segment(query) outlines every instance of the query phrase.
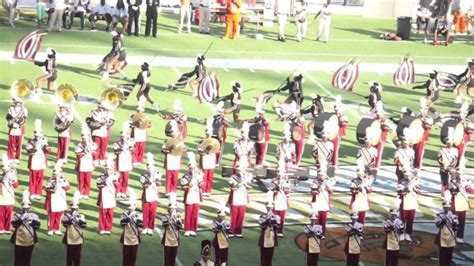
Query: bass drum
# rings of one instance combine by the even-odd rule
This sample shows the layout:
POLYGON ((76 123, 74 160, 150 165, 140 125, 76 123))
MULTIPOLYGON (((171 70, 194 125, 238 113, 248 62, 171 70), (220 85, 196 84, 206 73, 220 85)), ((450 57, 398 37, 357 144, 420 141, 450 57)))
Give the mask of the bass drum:
POLYGON ((403 132, 405 128, 409 128, 412 132, 413 136, 412 144, 416 144, 420 142, 422 140, 424 133, 423 123, 421 119, 416 117, 408 116, 404 116, 400 121, 397 126, 396 131, 398 138, 400 139, 404 138, 404 134, 403 132))
POLYGON ((379 143, 382 131, 380 121, 372 118, 362 118, 359 122, 357 126, 356 133, 356 137, 358 142, 363 145, 365 142, 366 134, 366 130, 370 128, 371 131, 374 132, 374 139, 371 144, 373 145, 377 145, 379 143))
POLYGON ((334 113, 325 112, 320 114, 316 117, 316 118, 314 122, 314 133, 317 137, 321 139, 324 130, 328 130, 329 132, 329 140, 334 140, 337 136, 339 132, 339 120, 336 114, 334 113), (323 124, 327 121, 326 125, 323 124))
POLYGON ((260 124, 251 124, 249 128, 249 139, 258 143, 261 143, 264 139, 264 129, 262 125, 260 124))
POLYGON ((446 144, 445 140, 448 135, 449 128, 454 128, 454 145, 458 146, 459 145, 463 142, 465 132, 465 128, 463 123, 455 119, 450 119, 445 122, 442 126, 440 134, 440 138, 443 143, 446 144))
MULTIPOLYGON (((173 137, 172 134, 172 130, 171 121, 168 121, 165 127, 165 135, 168 137, 173 137)), ((181 126, 179 123, 178 125, 178 134, 180 137, 182 130, 181 126)))

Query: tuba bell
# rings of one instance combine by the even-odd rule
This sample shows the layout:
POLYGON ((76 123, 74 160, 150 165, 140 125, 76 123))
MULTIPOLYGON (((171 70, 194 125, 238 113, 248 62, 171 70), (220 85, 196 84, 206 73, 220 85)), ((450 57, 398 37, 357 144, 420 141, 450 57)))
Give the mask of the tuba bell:
POLYGON ((78 90, 72 85, 68 83, 64 83, 66 84, 61 84, 56 91, 56 97, 58 104, 59 104, 67 106, 71 106, 77 101, 79 94, 78 95, 78 90))
POLYGON ((12 98, 18 101, 25 101, 30 100, 33 96, 33 94, 34 86, 32 82, 26 79, 20 79, 13 82, 13 83, 10 88, 10 94, 12 98))
POLYGON ((143 113, 136 113, 131 117, 131 121, 132 125, 140 129, 145 129, 149 127, 151 122, 151 120, 149 116, 147 114, 143 113))
POLYGON ((174 156, 178 156, 182 155, 185 149, 184 142, 176 138, 169 138, 165 143, 165 147, 170 150, 170 154, 171 154, 174 156))
POLYGON ((122 92, 119 89, 115 88, 110 88, 103 91, 103 92, 101 96, 100 104, 105 108, 109 110, 113 110, 118 108, 124 101, 124 96, 122 92))

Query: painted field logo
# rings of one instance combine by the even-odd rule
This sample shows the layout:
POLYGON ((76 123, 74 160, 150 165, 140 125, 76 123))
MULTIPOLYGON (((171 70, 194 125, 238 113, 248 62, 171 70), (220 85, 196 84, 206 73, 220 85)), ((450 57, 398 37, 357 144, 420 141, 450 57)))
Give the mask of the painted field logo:
MULTIPOLYGON (((413 241, 410 245, 406 242, 401 243, 401 245, 399 265, 421 266, 422 265, 437 265, 438 261, 437 253, 438 248, 434 243, 435 235, 427 232, 414 231, 412 238, 413 241)), ((361 262, 383 265, 385 257, 385 251, 383 248, 383 243, 385 238, 385 234, 382 227, 366 227, 364 230, 364 241, 362 247, 361 262)), ((346 257, 344 251, 344 246, 346 242, 346 236, 344 228, 340 227, 336 228, 326 228, 326 239, 322 241, 320 262, 329 261, 333 262, 340 261, 345 261, 346 257)), ((474 265, 474 258, 470 255, 474 250, 474 246, 466 244, 456 246, 453 257, 455 261, 455 265, 474 265)), ((300 249, 304 250, 306 240, 304 234, 300 234, 295 240, 300 249)))

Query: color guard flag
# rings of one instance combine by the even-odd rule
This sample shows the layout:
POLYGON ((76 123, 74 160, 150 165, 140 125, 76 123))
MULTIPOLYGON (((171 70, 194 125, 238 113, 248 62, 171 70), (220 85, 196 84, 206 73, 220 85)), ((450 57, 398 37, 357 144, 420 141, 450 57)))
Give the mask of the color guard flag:
POLYGON ((434 72, 436 76, 435 81, 435 85, 438 90, 445 91, 454 91, 456 87, 459 82, 457 75, 451 73, 434 71, 434 72))
POLYGON ((350 61, 345 64, 334 73, 332 80, 332 86, 339 89, 347 91, 352 92, 353 87, 359 75, 359 61, 354 58, 353 57, 350 61))
POLYGON ((211 73, 211 74, 207 75, 203 78, 199 84, 197 89, 198 91, 198 97, 201 103, 202 102, 210 102, 218 98, 219 94, 219 83, 217 78, 215 74, 211 73))
POLYGON ((34 60, 35 55, 40 48, 42 39, 47 33, 39 30, 35 30, 35 31, 29 33, 25 36, 21 38, 18 42, 16 46, 15 52, 13 57, 16 59, 26 60, 30 61, 34 60))
POLYGON ((413 59, 410 57, 404 57, 401 62, 399 66, 394 74, 393 78, 394 84, 398 86, 402 85, 406 85, 414 83, 415 80, 414 63, 413 59))

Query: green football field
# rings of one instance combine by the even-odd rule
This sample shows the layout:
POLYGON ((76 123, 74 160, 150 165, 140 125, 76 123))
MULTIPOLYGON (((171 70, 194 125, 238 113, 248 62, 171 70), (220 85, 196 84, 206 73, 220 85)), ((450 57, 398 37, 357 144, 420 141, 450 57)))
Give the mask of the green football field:
MULTIPOLYGON (((392 20, 379 20, 350 16, 334 16, 330 42, 325 44, 314 41, 317 22, 311 22, 307 39, 300 43, 290 40, 285 43, 276 42, 276 27, 258 29, 270 39, 257 41, 245 35, 256 31, 253 26, 246 28, 241 38, 236 41, 221 39, 223 29, 221 24, 212 24, 212 36, 195 34, 176 34, 176 16, 162 14, 159 18, 158 38, 125 37, 124 42, 129 56, 161 57, 191 58, 205 50, 212 41, 213 45, 206 56, 208 63, 215 59, 227 59, 296 60, 317 62, 338 62, 342 64, 354 56, 363 62, 397 64, 402 56, 409 54, 413 56, 416 64, 439 64, 466 65, 466 59, 474 55, 474 45, 465 43, 456 44, 445 47, 435 47, 421 43, 422 36, 415 36, 416 41, 404 42, 387 42, 377 40, 380 32, 396 30, 396 22, 392 20)), ((328 71, 302 72, 305 77, 305 106, 310 103, 309 94, 316 93, 326 97, 326 110, 332 110, 333 95, 342 94, 349 121, 347 136, 342 142, 340 153, 340 164, 346 166, 354 165, 358 144, 355 137, 355 129, 367 102, 360 95, 368 95, 367 82, 376 79, 385 87, 382 93, 387 115, 396 115, 403 105, 418 111, 418 102, 424 91, 412 91, 410 86, 400 87, 393 85, 392 74, 380 73, 361 73, 352 94, 339 91, 331 87, 332 72, 328 71)), ((210 105, 198 103, 197 99, 192 97, 190 88, 172 92, 165 92, 166 87, 178 78, 179 74, 191 70, 193 66, 187 67, 153 67, 151 80, 152 84, 151 98, 158 102, 165 115, 172 113, 174 100, 179 98, 188 117, 188 138, 186 144, 190 150, 196 151, 197 143, 205 136, 203 120, 214 114, 210 105)), ((98 209, 96 205, 97 188, 93 188, 91 200, 81 202, 81 208, 88 222, 83 250, 83 265, 117 265, 121 264, 119 217, 125 206, 116 207, 113 235, 105 237, 97 234, 98 209)), ((229 94, 231 81, 239 81, 244 88, 241 118, 252 118, 255 113, 254 103, 250 99, 269 89, 276 89, 291 72, 276 71, 271 69, 254 70, 250 64, 246 69, 208 68, 218 74, 221 86, 221 95, 229 94)), ((59 59, 64 53, 105 55, 110 49, 111 37, 109 33, 74 30, 50 33, 43 39, 42 52, 49 46, 57 50, 59 59)), ((104 88, 96 69, 97 61, 86 64, 59 64, 58 84, 67 82, 74 85, 84 97, 99 98, 104 88)), ((44 72, 31 63, 0 58, 0 114, 5 114, 10 102, 9 88, 13 81, 23 78, 33 81, 44 72)), ((65 250, 60 237, 47 237, 46 216, 42 201, 33 203, 33 211, 39 212, 42 222, 38 244, 33 257, 33 265, 62 265, 65 258, 65 250)), ((32 137, 35 119, 43 119, 43 130, 54 150, 49 157, 50 164, 55 162, 57 145, 56 134, 52 126, 52 118, 57 107, 47 92, 39 102, 26 102, 29 112, 26 140, 32 137)), ((257 229, 251 228, 244 231, 245 238, 231 241, 230 264, 258 265, 257 229)), ((285 238, 280 241, 279 252, 275 257, 275 265, 304 265, 304 252, 295 245, 295 239, 302 231, 302 225, 287 226, 285 238)), ((73 153, 74 144, 79 140, 80 119, 84 119, 95 104, 85 101, 79 101, 75 105, 78 115, 73 126, 73 139, 69 154, 70 159, 64 170, 73 188, 67 196, 71 196, 77 184, 74 169, 75 157, 73 153)), ((164 131, 165 121, 158 117, 149 104, 146 108, 152 120, 147 150, 154 153, 159 165, 163 165, 163 156, 159 153, 165 138, 164 131)), ((153 237, 144 237, 138 256, 138 265, 161 265, 162 249, 159 236, 156 232, 153 237)), ((33 29, 35 21, 18 21, 15 29, 0 27, 0 52, 13 52, 17 39, 33 29)), ((213 237, 210 232, 204 231, 195 238, 182 238, 178 256, 183 265, 189 265, 199 256, 200 240, 213 237)), ((213 195, 203 203, 201 216, 208 220, 213 218, 217 200, 225 199, 228 192, 227 182, 217 170, 213 195)), ((271 139, 266 160, 271 164, 275 164, 274 152, 277 143, 281 140, 283 125, 277 118, 270 103, 264 108, 271 123, 271 139)), ((122 124, 135 111, 135 90, 127 101, 114 114, 116 118, 111 143, 118 139, 122 124)), ((439 128, 435 126, 431 132, 431 137, 426 149, 424 165, 428 167, 437 166, 436 155, 440 147, 439 128)), ((12 247, 8 242, 9 237, 1 235, 0 240, 0 265, 10 265, 12 261, 12 247)), ((454 104, 454 95, 442 92, 436 108, 443 113, 459 109, 460 104, 454 104)), ((18 203, 22 192, 28 185, 27 156, 24 151, 18 172, 21 185, 16 194, 18 203)), ((231 123, 230 136, 225 147, 224 165, 229 165, 233 159, 232 144, 239 131, 237 124, 231 123)), ((293 206, 297 212, 307 214, 311 195, 297 194, 293 206)), ((253 190, 256 207, 247 213, 247 218, 256 216, 263 210, 259 204, 265 200, 259 188, 256 184, 253 190)), ((346 195, 338 191, 334 196, 334 209, 347 211, 346 195)), ((394 146, 387 142, 384 152, 382 166, 393 165, 392 158, 394 146)), ((0 152, 6 152, 8 128, 4 122, 0 129, 0 152)), ((143 170, 139 168, 131 172, 131 187, 140 192, 139 177, 143 170)), ((427 205, 422 206, 420 215, 426 220, 433 219, 432 206, 427 205)), ((387 211, 378 202, 371 202, 372 211, 383 217, 387 211)), ((303 165, 312 164, 311 147, 306 144, 303 165)), ((139 70, 139 66, 131 65, 125 70, 129 79, 134 78, 139 70)), ((469 168, 474 167, 474 153, 471 146, 466 153, 469 168)), ((430 199, 436 206, 440 206, 438 193, 426 193, 425 197, 430 199)), ((168 200, 164 198, 159 207, 159 213, 164 214, 168 200)), ((338 259, 325 257, 326 265, 338 265, 338 259)), ((287 31, 292 39, 296 31, 294 24, 289 24, 287 31)), ((330 222, 345 222, 348 218, 336 218, 336 210, 330 222)), ((417 75, 416 80, 419 84, 427 79, 426 75, 417 75)), ((253 218, 246 220, 246 226, 256 226, 253 218)), ((208 223, 200 222, 200 229, 207 230, 208 223)), ((287 95, 279 95, 271 100, 284 100, 287 95)), ((381 219, 368 217, 369 221, 376 223, 381 219)), ((458 40, 465 41, 470 37, 463 36, 458 40)), ((52 170, 46 170, 46 177, 50 176, 52 170)), ((306 218, 302 215, 299 221, 306 222, 306 218)), ((113 78, 111 82, 122 83, 117 79, 113 78)), ((101 173, 98 167, 94 175, 101 173)))

